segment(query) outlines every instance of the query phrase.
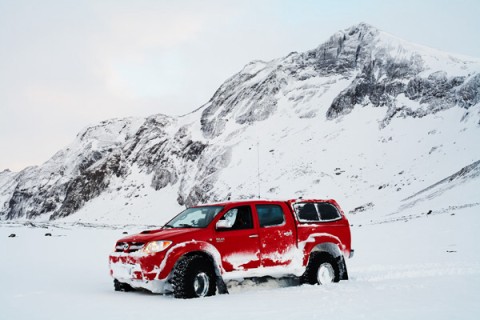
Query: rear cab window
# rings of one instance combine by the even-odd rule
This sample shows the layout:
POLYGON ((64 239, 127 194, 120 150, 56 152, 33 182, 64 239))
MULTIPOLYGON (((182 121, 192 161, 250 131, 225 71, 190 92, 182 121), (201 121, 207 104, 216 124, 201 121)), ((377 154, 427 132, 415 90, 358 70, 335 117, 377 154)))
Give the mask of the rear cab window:
POLYGON ((296 215, 299 221, 304 223, 327 222, 339 220, 343 217, 335 206, 327 202, 298 202, 293 204, 293 206, 296 215))
POLYGON ((260 227, 279 226, 285 224, 285 218, 284 213, 282 207, 278 205, 268 204, 256 204, 256 209, 258 216, 260 227))

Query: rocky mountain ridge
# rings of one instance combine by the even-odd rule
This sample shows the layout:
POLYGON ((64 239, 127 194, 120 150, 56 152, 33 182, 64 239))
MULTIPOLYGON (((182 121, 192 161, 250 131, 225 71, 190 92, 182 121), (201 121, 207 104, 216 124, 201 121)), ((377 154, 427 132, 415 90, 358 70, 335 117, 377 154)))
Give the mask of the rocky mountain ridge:
POLYGON ((40 166, 27 168, 19 173, 5 171, 0 173, 0 219, 54 219, 85 216, 100 218, 108 212, 112 222, 118 217, 134 220, 156 210, 152 204, 164 196, 173 197, 178 207, 211 201, 262 196, 267 198, 290 197, 309 194, 316 197, 334 197, 344 201, 348 210, 370 202, 379 208, 377 196, 395 204, 480 159, 480 152, 474 148, 480 127, 480 60, 460 58, 403 41, 363 23, 335 34, 315 49, 301 53, 293 52, 284 57, 267 62, 253 61, 223 83, 207 103, 190 114, 176 118, 157 114, 149 117, 107 120, 78 134, 74 142, 40 166), (100 213, 98 200, 111 206, 100 213))

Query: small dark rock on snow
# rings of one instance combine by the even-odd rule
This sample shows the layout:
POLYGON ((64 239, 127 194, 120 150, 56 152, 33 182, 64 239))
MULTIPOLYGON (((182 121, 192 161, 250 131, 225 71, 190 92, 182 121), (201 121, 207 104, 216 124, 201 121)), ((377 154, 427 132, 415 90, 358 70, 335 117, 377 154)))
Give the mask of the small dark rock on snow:
POLYGON ((9 237, 11 238, 16 237, 16 234, 10 234, 9 237))

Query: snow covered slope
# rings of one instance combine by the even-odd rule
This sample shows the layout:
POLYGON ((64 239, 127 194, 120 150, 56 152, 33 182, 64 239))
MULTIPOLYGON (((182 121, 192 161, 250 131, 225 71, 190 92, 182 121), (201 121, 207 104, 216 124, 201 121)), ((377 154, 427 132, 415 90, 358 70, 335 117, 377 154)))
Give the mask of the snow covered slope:
POLYGON ((335 34, 315 49, 266 62, 254 60, 225 82, 206 104, 187 115, 178 118, 156 115, 143 119, 124 119, 105 121, 80 133, 72 144, 41 166, 28 168, 18 173, 0 172, 0 219, 64 219, 68 221, 92 221, 112 223, 161 223, 179 211, 182 206, 230 198, 290 198, 299 196, 337 199, 346 211, 369 220, 402 219, 411 215, 448 211, 450 207, 478 207, 480 202, 480 180, 477 169, 480 158, 480 60, 456 56, 407 42, 362 23, 335 34))

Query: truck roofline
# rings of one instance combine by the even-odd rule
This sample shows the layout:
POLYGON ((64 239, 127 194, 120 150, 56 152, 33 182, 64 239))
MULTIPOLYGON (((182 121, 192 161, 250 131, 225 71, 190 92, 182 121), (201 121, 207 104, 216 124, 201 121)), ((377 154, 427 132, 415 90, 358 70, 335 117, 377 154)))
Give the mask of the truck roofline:
POLYGON ((203 207, 208 206, 224 206, 234 204, 242 204, 263 203, 278 203, 280 202, 290 204, 298 202, 327 202, 335 204, 338 208, 338 203, 333 199, 329 199, 307 198, 295 198, 293 199, 247 199, 231 200, 218 202, 214 202, 204 203, 192 206, 187 208, 203 207))

